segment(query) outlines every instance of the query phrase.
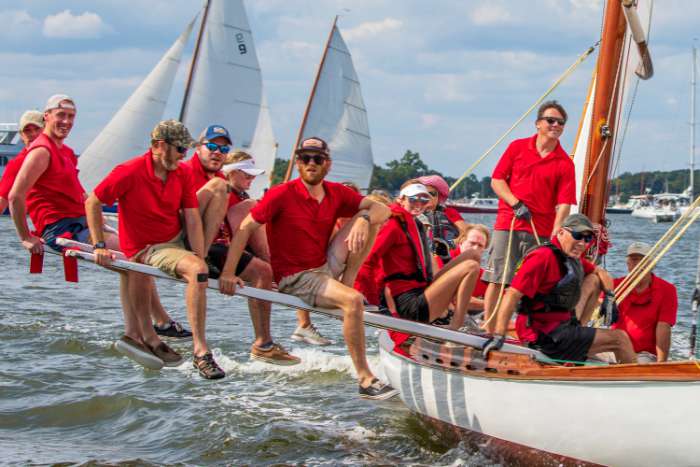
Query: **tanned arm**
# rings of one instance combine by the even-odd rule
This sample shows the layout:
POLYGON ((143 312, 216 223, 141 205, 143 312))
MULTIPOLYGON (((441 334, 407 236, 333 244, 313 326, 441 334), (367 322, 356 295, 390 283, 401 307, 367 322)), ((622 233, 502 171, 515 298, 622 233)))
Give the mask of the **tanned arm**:
POLYGON ((26 195, 41 175, 45 172, 49 165, 50 159, 50 155, 47 149, 43 147, 39 147, 29 152, 21 166, 14 184, 8 196, 10 211, 19 239, 21 240, 22 246, 33 254, 43 254, 43 247, 41 239, 31 234, 26 219, 27 214, 26 207, 26 195))
POLYGON ((512 316, 516 309, 518 303, 523 295, 523 294, 513 287, 509 287, 505 292, 499 308, 494 312, 497 314, 494 334, 507 335, 508 325, 512 316))
POLYGON ((657 362, 663 362, 667 360, 670 348, 671 340, 671 327, 668 323, 664 322, 658 322, 656 328, 656 346, 657 362))
POLYGON ((228 250, 227 257, 219 279, 220 292, 229 295, 233 295, 235 291, 236 285, 244 285, 243 281, 235 275, 235 272, 242 253, 254 231, 263 226, 252 219, 252 215, 248 214, 241 223, 238 229, 234 234, 228 250))
POLYGON ((350 231, 346 240, 350 252, 362 251, 364 248, 369 237, 369 231, 370 225, 380 225, 390 217, 391 211, 388 207, 380 203, 371 200, 367 198, 363 198, 358 209, 359 212, 366 211, 369 217, 369 224, 363 217, 357 217, 350 231))
MULTIPOLYGON (((86 216, 91 238, 94 243, 104 242, 104 234, 103 227, 104 221, 102 211, 102 202, 92 193, 85 202, 85 206, 86 216)), ((95 258, 94 259, 96 263, 102 266, 106 266, 110 265, 113 258, 108 249, 104 248, 96 248, 94 251, 95 258)))

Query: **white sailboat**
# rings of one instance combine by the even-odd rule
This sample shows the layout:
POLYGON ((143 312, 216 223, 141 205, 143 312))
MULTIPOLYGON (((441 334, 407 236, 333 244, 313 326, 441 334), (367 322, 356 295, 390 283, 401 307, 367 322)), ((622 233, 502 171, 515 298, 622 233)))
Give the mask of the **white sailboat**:
MULTIPOLYGON (((269 175, 273 169, 276 145, 263 90, 262 77, 252 36, 242 0, 209 0, 205 4, 181 108, 180 117, 195 138, 203 128, 211 124, 224 125, 231 133, 235 146, 250 152, 259 167, 264 168, 269 175)), ((181 58, 183 49, 193 27, 193 21, 109 123, 79 158, 80 179, 88 192, 116 165, 146 150, 149 144, 148 132, 161 120, 181 58)), ((269 185, 269 177, 257 177, 249 192, 252 197, 260 197, 269 185)))
MULTIPOLYGON (((362 190, 366 191, 371 180, 373 165, 373 159, 367 112, 362 96, 359 79, 355 70, 350 52, 339 30, 336 16, 317 73, 294 148, 297 148, 303 139, 314 136, 324 139, 330 147, 332 160, 332 167, 326 179, 337 182, 349 181, 354 183, 362 190)), ((292 154, 285 181, 293 177, 295 156, 292 154)))

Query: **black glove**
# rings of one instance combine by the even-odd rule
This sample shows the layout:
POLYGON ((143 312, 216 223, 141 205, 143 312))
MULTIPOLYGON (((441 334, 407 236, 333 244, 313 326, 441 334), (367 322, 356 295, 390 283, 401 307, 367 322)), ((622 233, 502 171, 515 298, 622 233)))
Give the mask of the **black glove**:
POLYGON ((513 207, 515 217, 522 220, 530 220, 531 214, 528 208, 522 201, 518 201, 513 207))
POLYGON ((491 338, 488 339, 482 348, 482 353, 485 359, 488 358, 488 354, 492 351, 496 350, 500 350, 505 342, 505 335, 494 334, 491 338))
POLYGON ((615 294, 611 291, 606 291, 602 302, 600 306, 600 314, 604 319, 604 326, 610 326, 618 321, 619 317, 619 310, 615 300, 615 294))

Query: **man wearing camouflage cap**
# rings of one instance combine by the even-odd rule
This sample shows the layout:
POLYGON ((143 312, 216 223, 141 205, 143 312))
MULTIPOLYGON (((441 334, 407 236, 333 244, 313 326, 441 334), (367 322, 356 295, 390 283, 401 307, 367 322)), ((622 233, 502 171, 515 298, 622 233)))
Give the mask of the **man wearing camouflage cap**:
MULTIPOLYGON (((208 348, 205 335, 206 303, 206 290, 208 279, 208 269, 203 259, 205 255, 202 224, 196 195, 188 171, 178 165, 194 142, 185 126, 176 120, 167 120, 159 123, 152 131, 150 149, 144 154, 117 166, 96 188, 86 203, 88 221, 95 245, 96 263, 108 267, 112 258, 104 243, 101 230, 102 220, 101 204, 112 205, 118 200, 120 213, 119 236, 121 249, 128 258, 156 267, 172 276, 182 278, 187 282, 186 297, 187 312, 193 335, 194 365, 203 377, 209 379, 223 378, 225 374, 217 364, 208 348)), ((182 358, 160 340, 152 327, 148 314, 133 306, 124 313, 137 315, 138 326, 131 330, 127 325, 127 333, 115 344, 118 350, 148 367, 158 368, 164 365, 177 366, 182 358)), ((128 274, 125 290, 134 305, 148 301, 148 290, 139 274, 128 274)))
POLYGON ((19 135, 25 147, 12 159, 7 163, 0 182, 0 214, 8 207, 8 201, 9 193, 13 185, 18 172, 32 142, 40 136, 44 127, 44 122, 43 113, 35 110, 28 110, 21 116, 19 124, 19 135))
POLYGON ((619 330, 599 329, 585 326, 598 302, 601 291, 606 294, 606 299, 611 300, 613 281, 607 271, 582 258, 587 246, 595 237, 595 230, 589 219, 584 214, 572 214, 565 218, 550 242, 546 243, 530 252, 524 259, 497 310, 495 330, 492 338, 484 345, 483 352, 486 357, 490 351, 500 349, 504 342, 507 329, 513 312, 517 311, 516 328, 519 339, 550 357, 559 360, 583 362, 591 355, 603 352, 614 352, 618 362, 629 363, 637 361, 628 335, 619 330))

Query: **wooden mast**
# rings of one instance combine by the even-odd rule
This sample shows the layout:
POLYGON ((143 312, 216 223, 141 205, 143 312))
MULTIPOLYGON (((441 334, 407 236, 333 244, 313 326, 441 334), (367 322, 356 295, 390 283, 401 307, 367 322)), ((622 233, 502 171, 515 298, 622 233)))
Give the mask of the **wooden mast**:
POLYGON ((292 151, 285 176, 282 182, 287 182, 291 177, 296 155, 295 150, 299 147, 307 121, 309 112, 314 98, 322 70, 325 62, 332 38, 334 32, 337 24, 338 16, 336 15, 333 22, 321 60, 318 67, 316 75, 306 107, 303 117, 301 125, 298 132, 295 144, 292 151))
POLYGON ((597 80, 591 122, 591 143, 588 148, 584 173, 581 197, 581 212, 585 214, 596 224, 604 221, 608 192, 608 180, 614 137, 611 133, 615 127, 615 121, 617 110, 617 98, 621 88, 616 81, 625 36, 626 24, 620 0, 608 0, 605 14, 603 31, 596 73, 597 80))
POLYGON ((203 13, 202 19, 191 62, 185 87, 182 105, 180 110, 179 121, 184 123, 189 96, 196 66, 198 60, 201 43, 208 15, 210 4, 210 0, 206 0, 203 13))

